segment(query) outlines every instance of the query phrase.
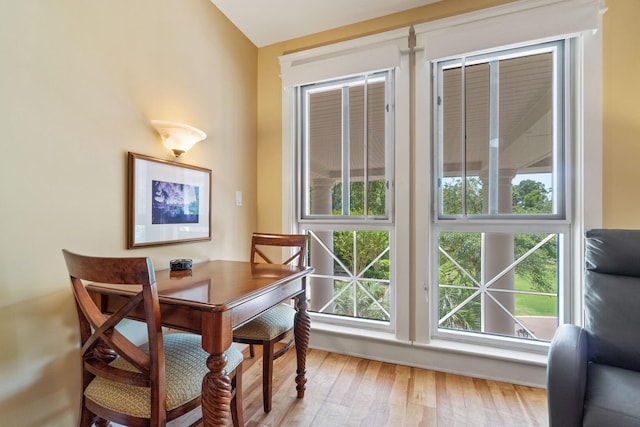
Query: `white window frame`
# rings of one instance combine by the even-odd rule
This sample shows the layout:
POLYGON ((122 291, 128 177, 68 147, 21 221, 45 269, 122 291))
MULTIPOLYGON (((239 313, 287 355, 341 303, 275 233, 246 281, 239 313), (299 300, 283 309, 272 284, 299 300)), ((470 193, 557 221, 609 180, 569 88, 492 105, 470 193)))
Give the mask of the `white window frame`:
MULTIPOLYGON (((573 248, 568 270, 575 272, 572 276, 573 288, 564 308, 566 314, 559 321, 581 324, 582 301, 582 259, 584 230, 602 226, 602 169, 601 160, 602 140, 601 109, 602 93, 601 56, 600 15, 605 11, 600 0, 533 0, 525 2, 518 2, 417 26, 416 81, 416 117, 433 117, 430 61, 472 52, 478 52, 552 40, 564 37, 575 37, 576 60, 574 64, 576 80, 572 82, 574 96, 570 101, 573 113, 573 134, 570 138, 575 141, 570 161, 576 168, 568 170, 566 181, 573 181, 573 200, 572 211, 566 214, 573 218, 569 237, 573 248), (590 188, 586 194, 583 188, 590 188)), ((414 167, 416 171, 416 182, 427 182, 425 193, 424 201, 417 207, 417 227, 426 230, 427 240, 417 248, 416 259, 431 260, 423 265, 416 263, 415 277, 423 278, 424 287, 418 286, 415 291, 425 299, 416 303, 416 342, 427 344, 440 343, 437 334, 437 302, 438 294, 436 265, 428 254, 435 251, 433 234, 437 227, 430 203, 433 186, 431 168, 414 167)), ((433 122, 416 120, 416 137, 420 151, 416 151, 417 163, 432 166, 431 139, 433 122)))
MULTIPOLYGON (((409 61, 408 50, 409 28, 402 28, 397 30, 286 55, 280 57, 283 85, 283 103, 282 107, 283 133, 283 184, 282 193, 283 231, 297 232, 300 205, 297 196, 301 187, 301 182, 295 180, 298 161, 296 138, 297 86, 308 83, 320 82, 380 70, 393 69, 395 95, 394 154, 391 158, 395 163, 392 197, 388 220, 382 221, 387 229, 391 228, 390 241, 394 267, 390 271, 393 289, 391 326, 390 331, 395 339, 409 341, 410 315, 406 307, 410 297, 409 234, 409 171, 406 167, 410 159, 409 115, 409 61)), ((336 316, 316 315, 312 313, 312 328, 321 327, 350 326, 360 328, 359 334, 367 334, 365 327, 375 327, 374 323, 358 319, 337 322, 336 316)), ((348 221, 339 221, 335 228, 348 226, 348 221)), ((362 224, 354 224, 353 229, 362 229, 362 224)))
MULTIPOLYGON (((340 328, 312 320, 312 342, 318 348, 398 363, 544 387, 544 370, 546 357, 542 355, 436 339, 431 336, 428 281, 430 266, 426 265, 430 229, 431 169, 430 135, 431 129, 429 103, 431 92, 427 62, 437 46, 450 46, 450 42, 459 41, 463 49, 450 55, 484 49, 476 43, 484 37, 497 34, 526 36, 525 41, 543 40, 544 36, 530 27, 547 22, 574 26, 581 56, 575 88, 575 137, 577 141, 572 160, 578 166, 571 174, 575 188, 573 213, 575 231, 571 235, 573 252, 568 267, 577 272, 582 270, 583 236, 579 231, 602 226, 602 32, 575 28, 576 22, 588 22, 589 28, 600 29, 604 3, 600 0, 525 0, 414 26, 418 47, 407 55, 404 29, 396 35, 404 42, 383 51, 400 57, 400 70, 411 78, 396 82, 396 90, 412 100, 403 105, 397 97, 395 206, 398 282, 404 284, 396 288, 396 304, 403 312, 397 312, 395 336, 350 328, 340 328), (451 31, 459 28, 472 29, 474 36, 453 37, 451 31), (500 27, 501 20, 507 20, 507 26, 500 27)), ((296 202, 292 196, 298 184, 294 178, 296 147, 292 144, 296 118, 291 116, 296 110, 289 90, 302 75, 314 77, 306 81, 315 81, 367 70, 380 69, 389 64, 353 70, 353 63, 376 64, 371 52, 393 38, 385 33, 281 57, 283 88, 283 159, 283 231, 294 231, 296 202), (328 70, 334 74, 321 76, 328 70)), ((581 324, 582 285, 578 282, 571 297, 573 323, 581 324)), ((517 41, 504 41, 487 47, 506 46, 517 41)))
MULTIPOLYGON (((300 222, 311 223, 315 221, 322 223, 328 221, 334 223, 338 221, 368 222, 372 221, 376 223, 384 222, 393 223, 393 214, 394 210, 393 197, 394 190, 392 182, 395 175, 394 162, 395 145, 394 140, 394 120, 395 114, 391 114, 392 119, 387 116, 385 130, 385 140, 390 142, 386 143, 385 152, 386 163, 385 168, 385 180, 387 184, 387 195, 384 215, 371 215, 365 211, 362 216, 353 216, 344 212, 340 215, 325 215, 308 212, 311 202, 306 190, 302 195, 302 190, 308 189, 311 184, 308 182, 309 166, 307 159, 299 158, 298 164, 302 165, 300 185, 301 189, 298 218, 300 222)), ((391 113, 395 110, 394 100, 395 92, 394 86, 395 76, 394 70, 391 69, 365 75, 360 75, 344 78, 340 78, 326 82, 313 84, 316 88, 308 87, 306 90, 299 86, 300 105, 299 109, 304 113, 308 107, 306 103, 305 93, 312 93, 316 91, 322 91, 325 87, 338 86, 349 86, 363 78, 367 80, 377 73, 384 74, 386 96, 391 113)), ((299 135, 302 144, 300 156, 305 158, 309 143, 307 135, 299 135)), ((351 174, 347 167, 343 165, 343 173, 351 174)), ((344 176, 340 183, 345 187, 344 176)), ((343 210, 348 208, 343 201, 343 210)), ((305 118, 299 117, 300 122, 305 118)), ((343 190, 343 198, 345 193, 343 190)))
MULTIPOLYGON (((433 110, 438 112, 436 129, 441 126, 442 112, 438 107, 437 96, 443 90, 441 81, 435 76, 452 65, 463 69, 471 65, 479 63, 488 63, 487 58, 502 60, 515 57, 528 56, 538 53, 554 53, 554 57, 558 64, 554 64, 554 76, 552 84, 557 95, 553 103, 554 115, 552 120, 554 124, 553 147, 553 167, 555 173, 551 185, 554 190, 553 197, 554 212, 537 214, 485 213, 443 213, 441 202, 441 188, 434 188, 434 198, 438 203, 439 210, 434 218, 435 222, 468 219, 478 224, 482 218, 489 221, 504 220, 511 223, 513 219, 526 220, 545 219, 545 221, 570 219, 570 214, 566 208, 568 199, 567 194, 566 175, 565 171, 570 167, 570 147, 566 147, 565 140, 569 140, 572 134, 571 129, 564 124, 571 120, 570 111, 565 105, 565 99, 570 98, 570 82, 564 77, 572 73, 571 48, 572 41, 563 39, 544 43, 535 43, 517 48, 500 49, 479 55, 470 54, 459 57, 452 60, 434 61, 432 70, 434 83, 434 91, 433 110)), ((436 139, 442 135, 433 135, 433 150, 436 163, 433 167, 436 174, 442 166, 440 156, 441 142, 436 139)))
MULTIPOLYGON (((549 346, 547 342, 527 340, 479 332, 471 332, 439 328, 437 320, 439 312, 438 253, 437 235, 442 232, 464 232, 483 233, 492 231, 511 233, 555 233, 559 236, 558 267, 558 282, 557 299, 562 303, 557 314, 559 323, 566 323, 570 318, 571 304, 567 304, 572 293, 571 280, 571 269, 562 268, 563 260, 570 259, 571 241, 570 237, 572 232, 570 204, 572 189, 566 178, 572 166, 570 161, 572 149, 571 144, 573 116, 563 101, 571 97, 571 92, 565 88, 571 81, 564 77, 572 74, 571 61, 569 56, 571 39, 562 44, 562 53, 558 58, 562 62, 560 79, 564 82, 559 85, 563 102, 556 102, 554 106, 556 116, 560 116, 563 120, 558 120, 555 138, 559 140, 563 146, 554 148, 554 158, 561 164, 554 167, 554 181, 560 183, 561 189, 560 196, 562 207, 557 214, 542 215, 532 218, 527 215, 486 214, 469 216, 447 215, 435 213, 440 207, 440 192, 436 186, 433 190, 434 216, 430 244, 432 248, 430 252, 432 269, 430 279, 432 296, 430 310, 433 316, 431 336, 437 338, 464 341, 476 344, 488 344, 537 352, 545 352, 549 346)), ((432 135, 434 157, 438 163, 440 143, 437 135, 432 135)), ((525 51, 531 50, 531 54, 541 47, 539 42, 521 48, 525 51)), ((433 165, 434 186, 441 166, 433 165)), ((514 49, 497 49, 497 56, 501 56, 514 49)), ((435 101, 432 111, 438 111, 435 101)), ((437 68, 434 63, 434 74, 437 68)), ((560 188, 554 184, 553 188, 560 188)))

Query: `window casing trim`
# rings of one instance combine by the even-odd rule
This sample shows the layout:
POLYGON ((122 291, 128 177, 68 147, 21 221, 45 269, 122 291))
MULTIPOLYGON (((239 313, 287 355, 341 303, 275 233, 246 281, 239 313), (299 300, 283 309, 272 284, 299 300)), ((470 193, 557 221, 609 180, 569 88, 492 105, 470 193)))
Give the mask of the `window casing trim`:
POLYGON ((424 56, 425 60, 442 59, 471 52, 480 52, 484 50, 493 50, 497 47, 516 46, 523 43, 528 44, 556 39, 560 37, 572 37, 599 28, 601 15, 606 11, 603 0, 528 0, 511 3, 421 24, 415 26, 417 49, 425 49, 424 56), (486 30, 500 27, 500 32, 486 30))

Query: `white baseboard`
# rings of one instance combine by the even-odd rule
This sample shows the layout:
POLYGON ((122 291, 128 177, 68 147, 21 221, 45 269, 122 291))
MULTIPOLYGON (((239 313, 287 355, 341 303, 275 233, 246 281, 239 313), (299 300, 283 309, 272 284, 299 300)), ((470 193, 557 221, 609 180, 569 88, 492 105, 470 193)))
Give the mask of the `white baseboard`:
POLYGON ((324 328, 316 326, 312 329, 309 347, 321 350, 373 360, 492 380, 546 389, 546 355, 534 354, 503 349, 494 349, 466 344, 437 341, 426 344, 419 344, 397 340, 389 334, 366 331, 366 336, 361 330, 357 334, 335 328, 324 328))

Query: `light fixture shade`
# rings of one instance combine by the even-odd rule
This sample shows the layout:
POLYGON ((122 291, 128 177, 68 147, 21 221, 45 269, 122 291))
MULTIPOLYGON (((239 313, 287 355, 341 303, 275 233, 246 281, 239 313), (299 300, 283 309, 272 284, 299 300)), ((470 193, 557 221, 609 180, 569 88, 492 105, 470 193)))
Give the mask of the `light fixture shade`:
POLYGON ((206 133, 199 129, 182 123, 162 120, 151 120, 151 123, 160 135, 166 147, 173 151, 174 155, 177 157, 190 149, 197 143, 205 139, 206 137, 206 133))

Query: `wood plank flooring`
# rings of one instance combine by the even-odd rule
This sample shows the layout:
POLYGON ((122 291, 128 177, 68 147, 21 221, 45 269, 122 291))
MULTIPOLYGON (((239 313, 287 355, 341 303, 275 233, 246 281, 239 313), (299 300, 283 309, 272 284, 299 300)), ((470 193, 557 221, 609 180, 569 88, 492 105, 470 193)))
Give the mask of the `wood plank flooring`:
POLYGON ((352 426, 374 427, 427 426, 449 427, 466 426, 508 427, 519 426, 547 426, 546 390, 472 378, 351 357, 317 350, 310 350, 307 359, 307 387, 304 399, 295 399, 295 349, 290 351, 274 363, 274 385, 273 410, 268 414, 263 413, 261 386, 261 353, 258 345, 255 358, 246 358, 244 363, 243 386, 245 424, 249 426, 333 427, 352 426))

